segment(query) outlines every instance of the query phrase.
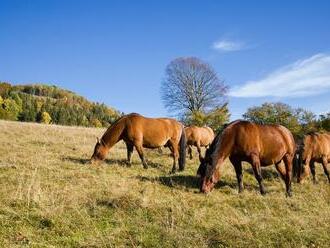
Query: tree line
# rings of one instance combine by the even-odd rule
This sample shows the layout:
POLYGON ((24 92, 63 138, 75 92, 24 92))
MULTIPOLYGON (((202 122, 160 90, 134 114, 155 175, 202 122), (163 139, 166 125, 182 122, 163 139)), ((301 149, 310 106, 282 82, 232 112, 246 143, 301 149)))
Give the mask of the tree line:
POLYGON ((0 119, 11 120, 16 120, 26 122, 37 122, 49 124, 51 123, 63 125, 80 126, 107 127, 123 114, 114 109, 108 107, 104 104, 90 102, 83 97, 76 94, 70 91, 59 88, 60 87, 39 84, 31 85, 12 85, 3 81, 0 85, 0 119))
MULTIPOLYGON (((222 129, 223 125, 229 122, 230 117, 230 113, 228 109, 228 102, 226 95, 228 88, 224 81, 219 78, 212 66, 195 57, 181 57, 170 62, 166 68, 164 80, 161 85, 161 94, 164 105, 169 111, 187 125, 208 126, 212 127, 216 131, 222 129)), ((243 114, 243 118, 256 123, 265 124, 280 124, 286 127, 293 133, 295 137, 300 137, 309 132, 326 130, 330 132, 330 113, 317 116, 313 112, 300 108, 294 108, 284 103, 279 102, 275 103, 266 103, 259 106, 255 106, 250 108, 243 114)))
MULTIPOLYGON (((209 126, 216 131, 222 129, 223 125, 229 122, 230 116, 227 97, 228 87, 209 64, 195 57, 181 57, 170 62, 166 68, 164 79, 161 84, 161 95, 164 105, 173 116, 177 117, 186 125, 209 126)), ((104 104, 90 102, 83 97, 72 92, 58 87, 39 84, 31 85, 13 85, 0 81, 0 119, 68 125, 83 126, 105 127, 112 123, 123 114, 112 108, 108 107, 104 104)), ((243 118, 261 124, 280 124, 286 127, 297 137, 313 131, 330 131, 330 112, 319 116, 310 111, 300 108, 294 108, 284 103, 279 102, 275 103, 265 103, 260 106, 251 107, 243 114, 243 118)))

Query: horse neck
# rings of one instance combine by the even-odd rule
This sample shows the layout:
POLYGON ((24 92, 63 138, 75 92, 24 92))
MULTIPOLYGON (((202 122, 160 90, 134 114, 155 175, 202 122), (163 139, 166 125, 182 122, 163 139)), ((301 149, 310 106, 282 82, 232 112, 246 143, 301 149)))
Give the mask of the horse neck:
POLYGON ((212 160, 212 164, 210 172, 210 176, 211 175, 218 169, 218 166, 221 166, 225 160, 226 159, 227 159, 232 151, 233 147, 233 137, 234 136, 229 133, 223 133, 223 134, 219 136, 215 142, 216 142, 214 149, 211 153, 212 160))
POLYGON ((109 149, 122 139, 122 134, 125 128, 125 123, 124 121, 120 121, 116 123, 115 123, 111 126, 108 129, 102 137, 102 141, 103 141, 105 146, 109 149))

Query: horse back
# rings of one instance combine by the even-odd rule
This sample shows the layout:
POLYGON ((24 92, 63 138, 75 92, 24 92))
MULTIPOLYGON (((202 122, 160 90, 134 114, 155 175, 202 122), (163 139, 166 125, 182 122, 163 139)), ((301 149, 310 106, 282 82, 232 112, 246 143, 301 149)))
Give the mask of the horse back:
POLYGON ((176 140, 180 138, 183 126, 182 124, 175 120, 170 118, 150 118, 144 117, 140 115, 131 115, 126 121, 126 139, 132 141, 141 139, 146 147, 157 147, 165 145, 168 140, 172 139, 176 140))
POLYGON ((237 122, 234 127, 230 127, 233 129, 235 139, 234 146, 234 153, 240 154, 244 156, 249 157, 253 153, 259 156, 262 163, 267 165, 275 163, 281 160, 285 154, 289 154, 293 155, 295 151, 295 145, 293 137, 290 131, 284 127, 279 125, 260 125, 253 123, 245 121, 237 122))
POLYGON ((214 139, 214 135, 213 130, 208 127, 189 126, 185 128, 186 137, 187 141, 187 144, 191 145, 195 145, 198 143, 202 146, 206 146, 210 144, 213 140, 214 139))

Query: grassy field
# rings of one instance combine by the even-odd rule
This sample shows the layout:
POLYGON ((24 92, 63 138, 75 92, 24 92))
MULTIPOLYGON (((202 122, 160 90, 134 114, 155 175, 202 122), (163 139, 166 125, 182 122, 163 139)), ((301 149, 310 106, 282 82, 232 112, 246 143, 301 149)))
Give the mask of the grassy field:
POLYGON ((198 193, 198 180, 195 176, 198 164, 197 159, 187 160, 186 171, 169 176, 172 161, 167 150, 160 154, 155 150, 148 150, 149 170, 144 170, 135 151, 133 155, 133 165, 129 168, 122 162, 126 157, 126 150, 123 143, 118 143, 110 152, 106 161, 97 167, 84 164, 90 157, 97 137, 103 135, 104 129, 68 127, 0 121, 0 247, 28 246, 33 247, 330 247, 330 188, 320 167, 317 168, 318 184, 314 185, 309 180, 302 185, 293 184, 294 195, 291 199, 285 197, 284 184, 279 178, 274 167, 263 169, 264 182, 268 193, 265 197, 259 194, 257 184, 249 165, 244 165, 245 170, 244 174, 245 192, 238 195, 236 180, 232 166, 227 162, 220 183, 208 196, 198 193))

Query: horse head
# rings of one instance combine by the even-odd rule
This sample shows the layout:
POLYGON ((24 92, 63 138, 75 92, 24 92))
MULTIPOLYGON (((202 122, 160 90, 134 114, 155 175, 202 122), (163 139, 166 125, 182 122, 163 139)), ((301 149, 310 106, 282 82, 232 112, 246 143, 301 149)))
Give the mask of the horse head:
POLYGON ((91 163, 104 160, 107 154, 108 150, 108 149, 105 144, 102 138, 101 139, 97 138, 97 142, 95 146, 93 154, 91 158, 91 163))
POLYGON ((208 193, 213 189, 215 185, 219 180, 220 177, 219 170, 213 168, 213 160, 209 149, 207 149, 205 156, 205 158, 201 158, 200 161, 200 165, 197 171, 197 175, 199 175, 201 179, 200 186, 200 191, 204 193, 208 193))

